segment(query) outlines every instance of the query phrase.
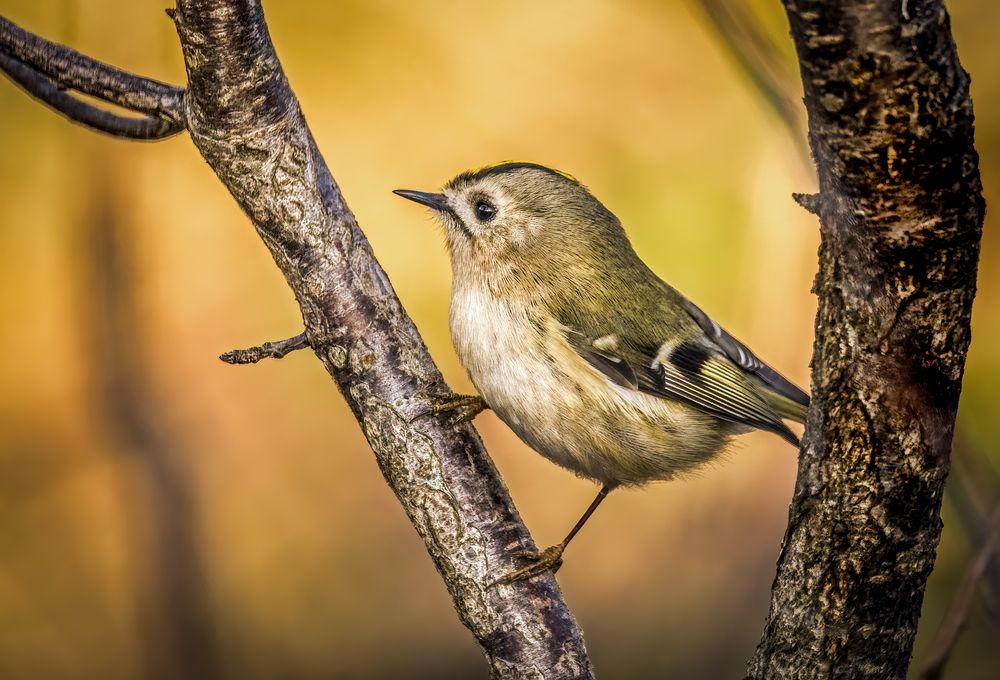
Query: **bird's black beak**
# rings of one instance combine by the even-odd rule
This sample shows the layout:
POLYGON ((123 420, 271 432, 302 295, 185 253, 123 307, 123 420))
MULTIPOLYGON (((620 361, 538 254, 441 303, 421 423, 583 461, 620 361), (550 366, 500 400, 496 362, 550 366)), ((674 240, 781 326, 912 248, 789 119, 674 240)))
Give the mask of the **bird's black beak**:
POLYGON ((446 197, 442 194, 424 192, 412 190, 405 190, 399 189, 392 192, 400 196, 431 208, 437 211, 446 212, 450 210, 446 197))

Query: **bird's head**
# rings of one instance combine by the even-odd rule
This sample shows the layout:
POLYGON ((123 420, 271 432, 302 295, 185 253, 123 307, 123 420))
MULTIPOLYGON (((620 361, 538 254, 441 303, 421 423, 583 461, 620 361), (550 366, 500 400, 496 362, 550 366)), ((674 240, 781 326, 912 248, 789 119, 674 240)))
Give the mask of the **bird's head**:
POLYGON ((440 194, 398 189, 394 193, 431 208, 444 225, 455 278, 471 275, 502 281, 515 277, 527 280, 570 274, 581 268, 592 269, 604 256, 632 250, 618 220, 579 182, 565 173, 532 163, 504 163, 460 174, 446 184, 440 194))

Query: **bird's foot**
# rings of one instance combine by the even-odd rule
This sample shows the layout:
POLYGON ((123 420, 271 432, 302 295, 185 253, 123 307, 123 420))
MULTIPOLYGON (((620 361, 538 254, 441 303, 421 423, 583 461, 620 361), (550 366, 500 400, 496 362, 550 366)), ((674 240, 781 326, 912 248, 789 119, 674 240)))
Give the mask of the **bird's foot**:
POLYGON ((430 408, 430 413, 453 413, 448 424, 455 425, 470 422, 481 412, 490 407, 480 395, 455 395, 452 399, 442 402, 433 404, 430 408))
POLYGON ((540 552, 526 551, 519 553, 518 557, 528 560, 532 563, 520 569, 510 572, 495 583, 507 585, 550 572, 554 574, 563 564, 562 557, 565 545, 560 544, 549 547, 540 552))

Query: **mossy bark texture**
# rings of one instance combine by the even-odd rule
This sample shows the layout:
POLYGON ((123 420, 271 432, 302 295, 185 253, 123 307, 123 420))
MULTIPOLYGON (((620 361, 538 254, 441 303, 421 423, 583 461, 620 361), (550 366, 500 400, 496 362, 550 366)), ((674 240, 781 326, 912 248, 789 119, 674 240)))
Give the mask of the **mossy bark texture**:
POLYGON ((819 194, 802 203, 819 214, 822 240, 815 289, 819 299, 812 371, 813 395, 787 531, 779 559, 766 629, 747 672, 754 679, 796 678, 906 678, 927 578, 932 569, 941 528, 940 511, 967 348, 984 208, 973 136, 973 117, 968 75, 961 69, 943 2, 932 0, 784 0, 800 64, 809 119, 810 141, 819 177, 819 194))

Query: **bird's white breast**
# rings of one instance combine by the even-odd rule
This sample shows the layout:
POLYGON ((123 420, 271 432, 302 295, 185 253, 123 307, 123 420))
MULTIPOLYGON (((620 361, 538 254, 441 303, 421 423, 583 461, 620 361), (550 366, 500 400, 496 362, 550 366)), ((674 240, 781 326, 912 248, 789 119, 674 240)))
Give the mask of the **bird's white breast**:
POLYGON ((530 301, 501 299, 484 288, 455 287, 450 312, 451 331, 456 350, 477 389, 496 414, 530 446, 549 459, 577 473, 607 483, 637 484, 669 477, 704 461, 718 450, 724 439, 707 426, 707 417, 681 405, 613 384, 588 364, 568 345, 561 327, 530 301))
POLYGON ((502 299, 492 295, 486 289, 464 288, 453 293, 450 315, 453 343, 476 388, 491 408, 525 443, 550 460, 577 473, 592 477, 597 477, 589 464, 597 452, 593 446, 581 445, 565 421, 568 413, 579 414, 583 408, 579 393, 566 384, 567 376, 553 361, 549 338, 540 319, 531 319, 535 307, 527 301, 502 299))
POLYGON ((544 338, 530 319, 528 305, 504 301, 478 288, 463 288, 455 291, 451 302, 450 318, 453 343, 476 388, 500 417, 517 430, 529 420, 546 419, 545 408, 539 409, 537 404, 551 401, 551 393, 559 387, 553 383, 552 368, 544 353, 544 338))

